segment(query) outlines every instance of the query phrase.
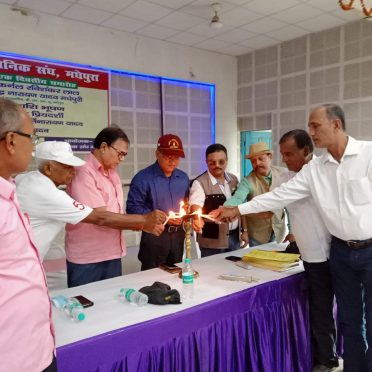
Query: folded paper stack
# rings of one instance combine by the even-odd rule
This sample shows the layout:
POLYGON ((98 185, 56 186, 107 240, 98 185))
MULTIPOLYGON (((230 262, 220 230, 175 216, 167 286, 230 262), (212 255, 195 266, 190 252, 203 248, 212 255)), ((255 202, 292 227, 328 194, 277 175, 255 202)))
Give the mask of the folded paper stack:
POLYGON ((253 266, 265 269, 281 272, 289 270, 299 265, 299 254, 294 254, 277 252, 271 251, 253 250, 242 257, 243 262, 253 266))

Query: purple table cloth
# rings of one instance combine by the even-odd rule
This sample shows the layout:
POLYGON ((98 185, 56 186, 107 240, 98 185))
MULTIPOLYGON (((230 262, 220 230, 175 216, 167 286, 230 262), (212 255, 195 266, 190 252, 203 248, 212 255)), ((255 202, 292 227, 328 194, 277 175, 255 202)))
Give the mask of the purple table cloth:
POLYGON ((257 286, 194 307, 190 309, 121 329, 57 348, 57 359, 59 372, 83 372, 88 371, 103 372, 113 371, 127 372, 148 372, 152 371, 167 372, 217 371, 236 372, 311 372, 311 353, 307 286, 304 274, 303 273, 257 286))

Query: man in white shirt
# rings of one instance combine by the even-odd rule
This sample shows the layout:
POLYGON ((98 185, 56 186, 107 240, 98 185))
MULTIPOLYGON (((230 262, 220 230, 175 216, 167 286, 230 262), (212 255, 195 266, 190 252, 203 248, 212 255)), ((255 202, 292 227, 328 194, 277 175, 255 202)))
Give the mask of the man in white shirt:
POLYGON ((127 215, 106 211, 101 208, 93 209, 74 200, 57 186, 70 184, 75 173, 74 167, 82 165, 86 162, 73 155, 71 147, 67 142, 47 141, 37 145, 35 154, 38 165, 38 170, 19 175, 16 179, 17 192, 21 208, 28 216, 34 233, 35 240, 41 259, 44 258, 57 234, 63 229, 66 223, 76 224, 80 222, 89 223, 121 230, 124 229, 143 230, 156 235, 160 235, 164 228, 162 224, 166 217, 163 212, 155 211, 145 215, 127 215))
POLYGON ((292 179, 269 193, 257 197, 253 200, 235 207, 225 208, 211 214, 223 220, 237 217, 241 214, 247 214, 276 209, 307 197, 311 195, 328 230, 332 234, 330 261, 331 272, 337 301, 341 332, 344 339, 344 372, 372 371, 372 203, 372 142, 358 141, 346 134, 343 109, 334 104, 326 104, 314 109, 310 114, 308 126, 310 134, 316 147, 328 149, 325 153, 308 164, 292 179))
MULTIPOLYGON (((314 371, 324 371, 338 366, 335 343, 336 333, 335 323, 333 315, 334 294, 329 263, 330 244, 331 238, 315 205, 313 198, 310 196, 292 203, 287 208, 291 224, 291 231, 295 236, 297 245, 301 254, 306 275, 309 284, 310 298, 310 324, 311 328, 314 363, 317 367, 314 371)), ((283 162, 287 165, 289 172, 283 173, 278 181, 283 184, 292 178, 308 163, 313 159, 313 142, 305 130, 296 129, 286 133, 281 137, 279 144, 283 162)))
MULTIPOLYGON (((206 214, 221 205, 232 196, 238 184, 238 180, 236 176, 226 171, 228 160, 226 147, 221 144, 212 144, 206 148, 206 161, 208 170, 196 178, 192 183, 189 200, 191 212, 203 209, 203 213, 206 214)), ((219 225, 208 222, 205 223, 201 232, 197 234, 197 238, 200 248, 202 258, 203 257, 235 250, 240 248, 240 237, 238 221, 232 223, 219 225)), ((196 226, 198 219, 194 219, 194 228, 197 232, 201 226, 196 226)))

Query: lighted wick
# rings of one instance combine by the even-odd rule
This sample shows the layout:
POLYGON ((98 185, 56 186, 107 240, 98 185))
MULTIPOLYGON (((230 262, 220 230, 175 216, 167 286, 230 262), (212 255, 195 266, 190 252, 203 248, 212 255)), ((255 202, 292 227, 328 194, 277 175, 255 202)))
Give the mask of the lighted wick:
POLYGON ((172 211, 169 211, 169 213, 166 219, 163 224, 165 226, 168 222, 170 219, 176 218, 176 214, 172 211))
POLYGON ((181 201, 180 204, 179 211, 180 212, 176 213, 172 211, 169 211, 168 216, 164 222, 163 225, 165 226, 168 222, 170 219, 181 218, 186 215, 186 211, 184 209, 184 201, 181 201))
POLYGON ((178 218, 182 219, 185 217, 189 217, 197 215, 198 217, 198 222, 200 227, 201 222, 201 218, 207 219, 208 220, 217 224, 221 224, 221 222, 220 221, 216 221, 213 217, 207 214, 202 214, 201 208, 197 210, 192 213, 186 213, 185 209, 184 208, 184 202, 182 201, 181 200, 180 205, 179 212, 177 212, 169 211, 168 215, 166 219, 163 224, 165 226, 168 222, 170 219, 174 219, 178 218))
POLYGON ((196 215, 196 214, 198 215, 198 219, 201 218, 206 219, 217 224, 221 224, 221 222, 216 220, 211 216, 207 214, 202 214, 200 209, 196 211, 195 210, 192 214, 191 212, 191 215, 196 215))

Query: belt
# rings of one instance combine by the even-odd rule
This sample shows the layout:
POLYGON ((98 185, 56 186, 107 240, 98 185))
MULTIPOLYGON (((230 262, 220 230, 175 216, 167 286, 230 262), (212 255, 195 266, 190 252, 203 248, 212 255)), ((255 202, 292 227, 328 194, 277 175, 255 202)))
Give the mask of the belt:
POLYGON ((236 231, 240 228, 235 228, 237 229, 229 230, 229 233, 226 235, 234 235, 232 234, 236 233, 236 231))
POLYGON ((333 236, 333 238, 339 241, 344 243, 350 248, 355 250, 360 249, 371 247, 372 249, 372 238, 364 240, 350 240, 346 241, 333 236))
POLYGON ((172 233, 177 232, 183 230, 183 229, 182 225, 166 225, 164 231, 165 232, 172 233))
POLYGON ((364 240, 350 240, 346 241, 346 243, 350 248, 355 249, 361 249, 365 248, 370 247, 372 248, 372 238, 364 240))

